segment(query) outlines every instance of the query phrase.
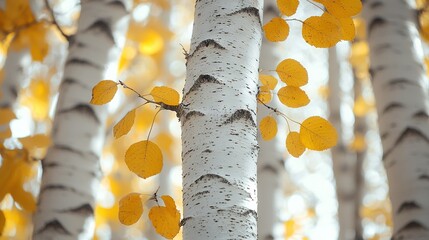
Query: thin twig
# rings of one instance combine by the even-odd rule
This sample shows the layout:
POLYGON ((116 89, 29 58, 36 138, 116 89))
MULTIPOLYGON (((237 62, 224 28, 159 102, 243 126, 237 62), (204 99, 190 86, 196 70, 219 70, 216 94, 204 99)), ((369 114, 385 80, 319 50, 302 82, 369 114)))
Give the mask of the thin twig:
POLYGON ((50 14, 52 19, 52 23, 56 26, 58 30, 64 38, 65 38, 68 42, 70 38, 71 37, 66 34, 65 33, 59 25, 56 19, 54 11, 49 2, 49 0, 45 0, 45 3, 46 7, 50 14))

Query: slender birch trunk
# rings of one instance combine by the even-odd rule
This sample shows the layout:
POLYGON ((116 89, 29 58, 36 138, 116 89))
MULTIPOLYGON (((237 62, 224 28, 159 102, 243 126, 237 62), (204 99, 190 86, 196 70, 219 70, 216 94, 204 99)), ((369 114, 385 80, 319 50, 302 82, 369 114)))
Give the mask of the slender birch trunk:
MULTIPOLYGON (((356 156, 349 151, 345 141, 344 140, 340 140, 338 144, 331 149, 333 165, 333 170, 336 183, 336 189, 338 204, 338 212, 339 234, 338 240, 353 240, 356 236, 355 228, 357 219, 355 217, 355 210, 359 207, 359 203, 356 201, 358 191, 356 181, 356 156)), ((336 45, 329 49, 329 95, 328 102, 330 114, 329 115, 329 120, 336 128, 341 139, 343 137, 343 130, 341 114, 342 94, 342 90, 340 86, 341 77, 341 67, 336 45)))
POLYGON ((26 78, 24 69, 27 64, 29 56, 27 50, 16 51, 9 49, 3 69, 4 69, 4 78, 2 82, 1 91, 0 104, 0 108, 12 108, 17 100, 18 94, 26 78))
POLYGON ((82 2, 82 9, 78 25, 78 32, 70 39, 69 53, 64 70, 64 75, 59 94, 59 98, 54 121, 52 134, 53 144, 49 149, 46 157, 43 161, 43 174, 37 213, 35 215, 34 239, 91 239, 94 231, 94 212, 95 196, 101 176, 99 161, 104 139, 104 123, 107 116, 106 108, 89 105, 92 87, 99 81, 108 78, 115 78, 118 60, 125 40, 125 35, 128 24, 128 16, 132 1, 126 0, 93 0, 82 2))
POLYGON ((370 50, 370 70, 376 102, 380 132, 383 148, 383 161, 387 172, 393 216, 393 240, 409 239, 429 239, 429 167, 428 80, 425 75, 422 46, 416 26, 416 11, 412 0, 367 0, 364 7, 370 50))
POLYGON ((187 57, 187 73, 181 114, 182 132, 183 186, 184 218, 182 222, 183 228, 183 239, 257 239, 257 195, 256 166, 258 151, 256 136, 256 100, 258 76, 259 56, 261 44, 261 18, 262 0, 244 0, 240 1, 220 0, 197 0, 196 4, 195 19, 190 53, 187 57))
MULTIPOLYGON (((354 227, 355 231, 355 240, 363 240, 363 231, 362 220, 360 214, 360 210, 362 203, 364 193, 365 185, 365 181, 363 173, 364 162, 366 157, 368 146, 364 149, 356 151, 356 161, 355 172, 354 174, 356 187, 355 200, 355 209, 354 213, 355 225, 354 227)), ((367 116, 356 116, 355 114, 354 133, 355 136, 365 136, 368 130, 367 116)), ((357 98, 362 95, 362 80, 358 79, 354 75, 354 99, 356 103, 357 98)))
MULTIPOLYGON (((280 211, 280 205, 282 202, 281 176, 285 173, 284 159, 283 154, 285 150, 284 144, 284 136, 279 133, 272 141, 265 141, 258 135, 258 143, 260 147, 258 159, 258 239, 265 240, 279 239, 282 238, 282 232, 277 230, 281 229, 282 222, 279 215, 280 211)), ((261 47, 260 61, 260 70, 274 69, 281 60, 284 60, 280 57, 287 54, 279 47, 283 43, 275 43, 264 40, 261 47)), ((275 0, 264 0, 264 24, 279 14, 275 0)), ((270 110, 258 104, 258 121, 269 114, 270 110)), ((275 116, 280 129, 284 129, 283 119, 275 116)), ((276 98, 269 104, 273 107, 281 107, 276 98)))

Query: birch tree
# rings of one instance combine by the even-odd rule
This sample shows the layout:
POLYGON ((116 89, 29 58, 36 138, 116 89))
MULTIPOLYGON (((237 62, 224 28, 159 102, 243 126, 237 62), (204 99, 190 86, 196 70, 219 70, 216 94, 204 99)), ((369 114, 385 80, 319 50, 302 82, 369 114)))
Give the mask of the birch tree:
POLYGON ((195 19, 190 52, 187 58, 187 74, 183 98, 183 108, 181 117, 182 131, 183 185, 184 212, 182 222, 184 239, 257 239, 257 200, 256 167, 258 147, 256 137, 256 102, 259 56, 261 41, 261 29, 262 1, 246 1, 209 0, 211 1, 196 1, 195 19))
POLYGON ((429 190, 428 185, 429 173, 429 154, 428 97, 428 80, 425 76, 423 61, 423 52, 416 25, 416 11, 414 7, 414 1, 390 0, 365 0, 364 16, 366 20, 367 33, 370 50, 370 70, 377 108, 379 128, 383 147, 383 160, 387 173, 391 199, 394 225, 392 239, 429 239, 429 234, 429 190))
POLYGON ((89 104, 92 86, 101 79, 116 77, 117 63, 125 37, 128 21, 128 14, 132 1, 124 0, 119 1, 113 0, 93 1, 84 1, 80 4, 82 9, 76 34, 70 38, 69 53, 64 69, 64 76, 60 89, 58 102, 52 131, 53 145, 49 149, 46 157, 43 161, 43 174, 37 213, 35 215, 34 239, 90 239, 93 234, 94 223, 93 219, 95 194, 101 176, 99 161, 104 135, 103 126, 107 112, 105 108, 95 107, 89 104))
MULTIPOLYGON (((281 195, 282 193, 281 188, 282 184, 280 180, 285 171, 284 160, 283 154, 285 150, 284 143, 281 139, 280 133, 273 140, 266 141, 259 137, 258 142, 260 149, 258 159, 258 238, 262 240, 279 239, 282 232, 276 231, 282 224, 279 214, 280 206, 282 200, 281 195)), ((260 69, 270 69, 277 65, 281 59, 280 55, 285 55, 277 43, 270 42, 264 39, 262 45, 260 57, 260 69)), ((272 0, 264 0, 264 23, 274 17, 280 15, 277 8, 276 1, 272 0)), ((271 112, 266 108, 262 105, 258 105, 258 122, 271 112)), ((277 107, 281 105, 277 101, 273 101, 270 106, 277 107)), ((276 120, 279 124, 281 120, 279 116, 275 116, 276 120)), ((284 123, 280 128, 285 127, 284 123)))

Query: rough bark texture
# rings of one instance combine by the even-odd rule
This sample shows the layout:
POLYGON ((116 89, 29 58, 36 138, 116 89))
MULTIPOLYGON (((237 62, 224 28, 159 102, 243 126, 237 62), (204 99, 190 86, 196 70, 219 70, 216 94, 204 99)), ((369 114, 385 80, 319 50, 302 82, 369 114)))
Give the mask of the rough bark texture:
MULTIPOLYGON (((280 211, 280 205, 285 198, 282 198, 281 179, 282 174, 285 174, 284 157, 283 157, 285 149, 284 144, 284 136, 279 133, 273 140, 265 141, 258 135, 258 143, 260 147, 258 159, 258 239, 263 240, 282 239, 282 232, 278 231, 283 225, 279 215, 280 211)), ((260 69, 265 70, 274 69, 281 60, 285 59, 286 52, 277 46, 283 44, 270 42, 264 39, 261 50, 260 61, 260 69)), ((264 24, 279 14, 275 0, 264 0, 264 24)), ((272 111, 259 104, 258 107, 258 122, 272 111)), ((284 119, 275 116, 280 130, 285 129, 284 119)), ((273 107, 281 107, 279 102, 276 97, 269 105, 273 107)))
POLYGON ((262 0, 244 0, 240 1, 220 0, 196 0, 195 20, 190 52, 187 58, 187 75, 183 97, 183 108, 181 113, 182 133, 183 185, 184 218, 182 222, 183 228, 183 239, 257 239, 257 197, 256 166, 258 150, 256 135, 256 101, 261 33, 262 0))
POLYGON ((107 116, 106 108, 89 104, 92 88, 99 81, 107 78, 114 79, 116 75, 117 64, 125 39, 125 35, 128 24, 128 13, 132 2, 128 0, 93 0, 82 2, 82 9, 78 25, 78 31, 71 39, 69 47, 69 54, 65 65, 63 81, 60 87, 59 98, 52 133, 53 144, 49 149, 46 157, 43 161, 43 174, 38 206, 38 210, 35 216, 34 239, 91 239, 94 231, 94 212, 95 196, 101 175, 99 161, 104 139, 104 122, 107 116))
POLYGON ((328 100, 329 110, 329 121, 336 127, 340 139, 337 145, 331 149, 332 155, 334 177, 335 177, 338 206, 339 235, 338 239, 343 240, 354 240, 356 235, 355 227, 359 219, 355 219, 355 214, 356 208, 359 208, 359 202, 357 202, 359 189, 356 181, 357 161, 356 156, 349 151, 346 143, 343 138, 343 130, 341 114, 342 96, 343 91, 340 86, 341 76, 341 67, 339 57, 335 46, 329 49, 329 92, 330 92, 328 100))
POLYGON ((418 32, 416 26, 416 12, 413 8, 414 1, 396 0, 366 0, 365 5, 365 14, 370 50, 370 69, 376 102, 377 111, 379 116, 378 122, 383 148, 383 161, 387 172, 391 199, 394 225, 392 239, 396 240, 405 239, 429 239, 429 167, 428 80, 425 76, 425 69, 423 61, 423 52, 418 32))

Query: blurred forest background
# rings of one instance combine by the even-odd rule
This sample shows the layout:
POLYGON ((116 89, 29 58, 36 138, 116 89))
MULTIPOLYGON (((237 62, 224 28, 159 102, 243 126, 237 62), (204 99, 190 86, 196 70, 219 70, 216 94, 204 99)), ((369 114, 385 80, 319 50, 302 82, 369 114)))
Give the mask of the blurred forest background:
MULTIPOLYGON (((287 153, 285 144, 288 127, 284 121, 278 123, 279 130, 275 139, 261 143, 261 154, 275 159, 270 171, 258 170, 259 181, 264 187, 259 190, 260 218, 273 220, 258 225, 260 233, 269 232, 273 239, 303 240, 312 239, 364 239, 373 240, 390 239, 392 234, 392 214, 387 179, 382 160, 383 153, 377 122, 377 115, 369 70, 369 50, 364 18, 359 14, 353 18, 357 36, 351 41, 342 41, 332 48, 316 48, 306 43, 301 35, 301 21, 289 21, 290 33, 287 41, 276 43, 263 42, 260 73, 276 76, 275 67, 284 58, 293 58, 301 62, 308 71, 309 83, 303 88, 312 101, 307 106, 297 109, 283 107, 273 98, 273 104, 290 118, 301 121, 311 114, 326 117, 336 128, 339 135, 338 145, 331 150, 320 152, 307 151, 297 159, 287 153), (268 205, 267 214, 262 215, 263 207, 268 205)), ((69 43, 76 40, 70 37, 77 32, 82 3, 76 0, 1 0, 0 5, 0 121, 0 239, 30 239, 33 231, 33 215, 36 211, 42 176, 42 166, 48 147, 52 144, 53 120, 58 100, 59 87, 64 75, 69 43)), ((93 229, 94 239, 163 239, 154 230, 145 213, 137 223, 131 226, 122 225, 118 219, 119 200, 128 193, 135 192, 148 196, 168 194, 174 198, 180 212, 182 212, 182 188, 180 124, 173 112, 161 111, 148 103, 135 111, 135 123, 129 134, 116 139, 111 129, 126 113, 142 104, 133 92, 120 90, 107 107, 108 114, 101 141, 102 149, 100 164, 102 176, 99 187, 93 187, 95 201, 93 229), (151 140, 162 149, 164 164, 161 174, 147 179, 140 178, 128 170, 124 160, 125 152, 131 144, 147 138, 149 131, 151 140)), ((124 36, 114 37, 124 44, 118 59, 105 68, 104 79, 121 81, 142 95, 148 94, 154 86, 167 86, 181 92, 186 78, 185 57, 188 51, 192 32, 195 0, 129 0, 129 28, 124 36)), ((429 25, 429 16, 425 11, 426 1, 421 0, 414 3, 419 12, 422 34, 414 36, 419 43, 421 39, 425 51, 429 32, 423 32, 429 25)), ((319 4, 302 0, 294 18, 303 20, 309 16, 323 14, 319 4)), ((275 7, 275 1, 266 1, 266 10, 275 7)), ((81 122, 70 126, 78 128, 88 123, 81 122)), ((90 92, 85 97, 89 103, 91 97, 90 92)), ((151 207, 157 203, 146 201, 151 207)), ((264 23, 271 19, 264 16, 264 23)), ((180 233, 173 239, 181 239, 180 233)), ((267 17, 274 12, 265 12, 267 17)), ((91 79, 96 82, 103 79, 91 79)))

